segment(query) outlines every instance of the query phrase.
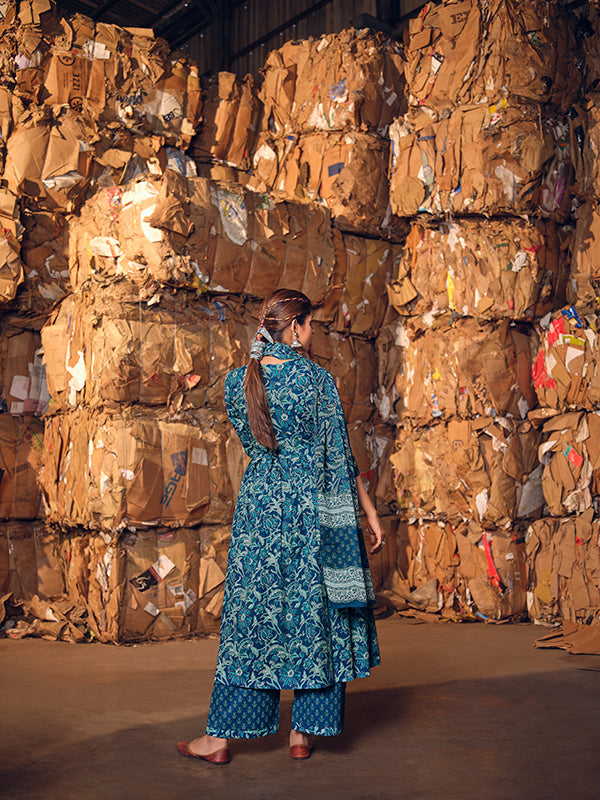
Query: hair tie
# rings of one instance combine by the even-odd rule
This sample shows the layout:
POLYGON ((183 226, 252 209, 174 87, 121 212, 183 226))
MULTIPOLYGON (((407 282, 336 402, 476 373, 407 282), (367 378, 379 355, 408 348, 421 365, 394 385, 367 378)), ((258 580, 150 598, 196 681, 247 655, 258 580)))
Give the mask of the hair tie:
POLYGON ((260 361, 262 359, 267 342, 273 344, 274 341, 271 335, 263 325, 260 325, 253 339, 250 351, 250 357, 260 361))

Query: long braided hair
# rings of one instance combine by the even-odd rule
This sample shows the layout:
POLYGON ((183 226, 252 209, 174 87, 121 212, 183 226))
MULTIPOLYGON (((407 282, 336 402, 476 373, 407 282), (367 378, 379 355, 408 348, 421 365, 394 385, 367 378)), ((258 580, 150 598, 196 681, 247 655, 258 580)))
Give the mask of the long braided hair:
POLYGON ((278 449, 269 408, 262 367, 260 363, 267 341, 281 342, 283 332, 295 319, 300 327, 305 323, 312 310, 310 300, 301 292, 285 289, 279 289, 272 293, 263 303, 260 315, 258 329, 253 341, 249 363, 246 370, 244 385, 249 425, 256 440, 262 445, 272 450, 278 449))

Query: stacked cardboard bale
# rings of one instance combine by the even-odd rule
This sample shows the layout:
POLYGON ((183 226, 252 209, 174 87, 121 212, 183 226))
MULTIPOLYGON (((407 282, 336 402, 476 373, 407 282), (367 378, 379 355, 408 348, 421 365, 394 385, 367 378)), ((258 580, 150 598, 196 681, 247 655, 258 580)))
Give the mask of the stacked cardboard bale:
POLYGON ((263 68, 264 80, 260 95, 264 106, 262 124, 253 156, 253 174, 249 184, 258 190, 271 189, 295 198, 310 198, 326 205, 341 229, 364 234, 394 236, 388 211, 389 195, 387 168, 389 150, 388 129, 392 120, 404 110, 404 59, 399 45, 367 30, 357 31, 350 29, 339 34, 323 36, 317 40, 293 41, 270 53, 263 68))
POLYGON ((387 583, 390 598, 447 616, 477 614, 486 618, 521 617, 526 613, 527 569, 524 536, 529 521, 538 517, 544 508, 543 477, 536 453, 543 435, 528 417, 538 402, 529 377, 539 344, 532 322, 564 303, 568 240, 559 226, 569 213, 575 168, 570 155, 569 109, 577 97, 578 83, 572 28, 557 5, 537 2, 523 6, 508 0, 428 3, 411 23, 405 40, 408 111, 391 124, 390 199, 393 214, 413 220, 402 259, 388 290, 391 303, 402 318, 389 324, 379 336, 380 366, 379 408, 383 416, 400 426, 391 460, 398 508, 409 524, 398 538, 398 571, 387 583))

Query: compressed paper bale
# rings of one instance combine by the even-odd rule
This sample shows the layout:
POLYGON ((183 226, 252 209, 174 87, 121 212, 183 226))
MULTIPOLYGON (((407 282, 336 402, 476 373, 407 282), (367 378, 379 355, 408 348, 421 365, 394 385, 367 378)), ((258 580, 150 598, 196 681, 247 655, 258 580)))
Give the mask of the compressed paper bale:
POLYGON ((401 314, 434 316, 450 311, 454 314, 495 319, 506 317, 513 319, 530 319, 543 314, 562 303, 569 269, 568 256, 564 251, 569 241, 552 222, 530 222, 520 219, 500 219, 488 220, 463 218, 431 227, 415 221, 408 236, 402 259, 396 262, 398 270, 388 288, 390 303, 401 314))
POLYGON ((262 114, 262 104, 258 97, 258 87, 253 76, 248 73, 242 81, 232 72, 220 72, 208 78, 204 86, 203 123, 199 132, 192 142, 190 152, 195 160, 202 162, 218 161, 239 169, 248 169, 262 114))
POLYGON ((144 177, 127 185, 97 192, 86 204, 71 229, 71 280, 78 287, 92 275, 111 277, 121 275, 139 284, 155 281, 204 290, 240 293, 262 297, 279 287, 297 289, 305 292, 316 303, 323 299, 328 289, 334 265, 334 250, 328 211, 315 204, 289 203, 245 190, 241 187, 216 184, 202 178, 187 180, 168 170, 164 178, 144 177))
POLYGON ((106 530, 118 530, 126 526, 188 526, 200 522, 213 523, 230 521, 233 508, 232 489, 227 470, 227 440, 233 434, 223 414, 213 414, 202 409, 176 417, 139 408, 122 408, 121 414, 96 412, 83 408, 52 417, 46 424, 46 442, 40 483, 48 508, 48 519, 66 528, 78 526, 106 530))
POLYGON ((535 102, 556 104, 566 111, 578 96, 580 79, 576 55, 575 25, 570 14, 560 6, 536 0, 525 5, 514 0, 494 0, 490 3, 447 0, 440 4, 428 3, 410 22, 405 39, 407 93, 412 104, 422 104, 441 109, 459 105, 484 103, 492 108, 503 100, 524 98, 535 102))
POLYGON ((456 596, 461 612, 473 614, 494 620, 517 618, 523 619, 527 612, 527 600, 528 574, 525 545, 519 535, 504 531, 469 532, 457 532, 456 539, 458 547, 458 561, 456 569, 456 596))
POLYGON ((36 595, 43 599, 48 599, 62 595, 65 591, 64 576, 59 552, 60 542, 59 536, 42 522, 0 522, 0 538, 6 543, 8 556, 8 576, 4 583, 6 592, 11 592, 15 600, 30 600, 36 595))
POLYGON ((570 273, 570 280, 567 286, 566 298, 568 303, 573 304, 582 315, 597 311, 599 307, 600 287, 600 248, 598 243, 600 239, 600 209, 595 201, 583 203, 576 212, 577 219, 572 248, 572 259, 570 273))
POLYGON ((0 304, 6 304, 13 300, 24 278, 24 272, 20 254, 21 246, 20 242, 23 232, 17 196, 5 188, 0 188, 0 223, 2 227, 2 235, 0 239, 0 304))
POLYGON ((569 124, 567 120, 550 113, 542 114, 538 105, 509 106, 491 114, 486 106, 454 109, 448 116, 440 116, 426 107, 413 109, 390 125, 391 152, 390 161, 390 203, 392 212, 400 217, 409 217, 422 212, 441 218, 447 214, 534 214, 563 220, 570 211, 570 188, 575 178, 570 152, 569 124))
POLYGON ((20 314, 28 317, 39 329, 45 320, 49 309, 59 300, 65 297, 71 290, 69 267, 69 227, 61 213, 25 208, 23 215, 23 222, 25 229, 21 256, 24 270, 24 284, 14 305, 20 314))
POLYGON ((453 524, 474 520, 482 525, 500 527, 508 525, 519 516, 537 517, 543 504, 543 497, 537 496, 537 501, 524 505, 521 501, 530 479, 538 481, 536 450, 541 435, 527 423, 517 423, 513 420, 498 417, 494 419, 456 420, 429 428, 399 431, 395 451, 390 457, 396 485, 397 504, 401 514, 410 519, 434 517, 453 524))
POLYGON ((600 403, 600 356, 598 352, 598 314, 580 315, 573 306, 568 306, 543 318, 537 325, 540 345, 534 357, 532 372, 533 385, 541 406, 562 411, 573 408, 597 409, 600 403))
MULTIPOLYGON (((3 324, 0 336, 0 406, 2 411, 15 415, 28 415, 41 416, 47 410, 49 397, 40 349, 41 341, 39 332, 20 328, 7 322, 3 324)), ((19 319, 12 319, 14 323, 19 319)))
POLYGON ((224 377, 231 369, 246 362, 248 353, 244 318, 237 312, 235 300, 212 300, 207 296, 200 298, 182 293, 173 296, 166 293, 147 301, 135 286, 119 284, 106 287, 93 285, 71 296, 58 307, 42 330, 42 339, 52 410, 73 408, 84 403, 90 407, 135 403, 146 405, 224 406, 224 377))
POLYGON ((314 200, 328 207, 336 223, 342 230, 398 240, 404 236, 404 225, 400 222, 391 220, 388 213, 389 189, 387 173, 389 142, 376 135, 354 131, 291 135, 282 139, 276 139, 267 134, 261 134, 253 158, 253 174, 247 185, 258 191, 273 191, 289 199, 314 200))
POLYGON ((42 516, 41 498, 37 480, 42 463, 43 452, 44 427, 42 422, 34 417, 24 416, 18 417, 0 413, 0 468, 1 472, 0 485, 0 519, 33 519, 42 516))
POLYGON ((532 523, 527 532, 527 553, 531 590, 528 597, 530 618, 538 623, 553 624, 561 620, 578 621, 587 624, 597 624, 600 618, 600 549, 598 545, 599 522, 593 519, 593 512, 591 508, 588 512, 575 516, 559 518, 544 518, 532 523))
POLYGON ((530 409, 537 405, 537 398, 531 384, 531 365, 538 339, 528 325, 513 326, 508 321, 484 322, 467 318, 439 324, 423 330, 420 324, 409 318, 388 324, 377 340, 379 361, 378 409, 383 419, 389 421, 408 419, 415 425, 431 425, 436 419, 469 418, 488 415, 510 416, 523 420, 530 409))
POLYGON ((291 133, 353 129, 375 132, 385 137, 390 122, 404 107, 404 59, 401 46, 377 32, 347 29, 338 34, 327 34, 315 40, 289 41, 277 50, 271 51, 262 70, 264 78, 260 96, 264 104, 263 130, 274 131, 279 137, 291 133))
POLYGON ((548 510, 551 515, 558 516, 571 513, 580 514, 591 508, 595 499, 600 493, 600 414, 582 411, 574 411, 553 417, 543 424, 543 440, 539 447, 539 459, 543 465, 542 486, 548 510))

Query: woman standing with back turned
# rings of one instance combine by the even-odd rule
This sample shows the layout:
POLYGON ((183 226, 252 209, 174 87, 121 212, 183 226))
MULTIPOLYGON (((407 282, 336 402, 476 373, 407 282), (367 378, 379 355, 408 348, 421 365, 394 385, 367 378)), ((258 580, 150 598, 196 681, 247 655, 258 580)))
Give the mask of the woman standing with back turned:
POLYGON ((308 758, 313 750, 309 735, 338 735, 343 729, 345 683, 367 675, 380 660, 372 608, 374 594, 358 514, 360 504, 367 517, 373 554, 384 544, 376 511, 360 478, 349 444, 342 408, 333 377, 299 352, 308 349, 311 336, 311 303, 301 292, 280 289, 265 300, 247 367, 235 369, 226 377, 225 396, 228 415, 250 459, 243 478, 235 510, 228 559, 218 657, 206 735, 177 745, 179 753, 223 765, 230 760, 227 739, 265 736, 278 730, 280 689, 294 689, 290 753, 293 758, 308 758))

